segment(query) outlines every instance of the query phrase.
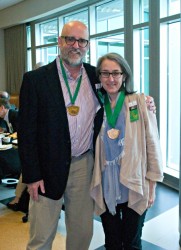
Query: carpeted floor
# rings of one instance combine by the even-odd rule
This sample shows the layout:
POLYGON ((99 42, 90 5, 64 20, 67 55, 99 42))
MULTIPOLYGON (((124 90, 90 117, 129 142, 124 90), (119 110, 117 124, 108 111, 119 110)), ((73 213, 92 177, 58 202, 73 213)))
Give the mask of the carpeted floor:
MULTIPOLYGON (((24 223, 22 222, 22 218, 24 214, 21 212, 10 212, 2 216, 0 216, 0 232, 1 230, 0 237, 0 249, 5 250, 25 250, 28 241, 29 235, 29 223, 24 223)), ((53 250, 60 250, 60 249, 64 250, 65 248, 65 237, 57 233, 56 237, 53 244, 53 250)))

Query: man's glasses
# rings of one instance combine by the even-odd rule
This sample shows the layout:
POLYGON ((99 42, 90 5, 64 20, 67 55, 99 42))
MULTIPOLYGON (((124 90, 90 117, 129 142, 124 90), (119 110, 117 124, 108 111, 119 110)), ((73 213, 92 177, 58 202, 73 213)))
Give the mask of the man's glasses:
POLYGON ((100 76, 104 78, 109 78, 111 74, 113 78, 116 79, 120 78, 121 76, 122 74, 123 76, 123 72, 119 72, 115 71, 111 72, 111 73, 107 71, 103 71, 98 74, 102 75, 100 76))
POLYGON ((84 48, 87 46, 89 41, 85 39, 79 38, 81 39, 76 39, 75 37, 63 36, 60 37, 63 38, 64 38, 67 45, 69 45, 73 46, 77 40, 79 47, 84 48))

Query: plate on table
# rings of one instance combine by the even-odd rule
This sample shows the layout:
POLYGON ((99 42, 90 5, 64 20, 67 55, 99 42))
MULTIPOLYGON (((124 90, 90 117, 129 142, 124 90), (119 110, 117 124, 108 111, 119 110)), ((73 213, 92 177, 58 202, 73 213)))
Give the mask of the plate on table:
POLYGON ((7 144, 9 145, 0 145, 0 151, 3 150, 7 150, 12 148, 12 144, 7 144))
POLYGON ((5 137, 5 134, 4 133, 0 133, 0 139, 5 137))
POLYGON ((14 178, 6 178, 1 180, 3 184, 12 185, 13 184, 17 184, 19 180, 14 178))
POLYGON ((13 145, 14 144, 18 144, 18 139, 14 139, 16 140, 12 140, 13 145))

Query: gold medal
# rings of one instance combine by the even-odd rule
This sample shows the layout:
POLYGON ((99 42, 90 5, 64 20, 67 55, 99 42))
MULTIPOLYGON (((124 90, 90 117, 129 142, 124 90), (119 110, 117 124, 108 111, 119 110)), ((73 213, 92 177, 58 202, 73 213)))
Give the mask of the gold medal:
POLYGON ((107 131, 108 136, 110 139, 114 139, 118 138, 119 134, 120 134, 120 130, 116 129, 112 129, 114 128, 111 129, 107 131))
POLYGON ((79 108, 80 110, 79 106, 71 105, 73 106, 69 106, 68 105, 67 110, 69 114, 69 115, 74 116, 76 116, 79 112, 79 108))

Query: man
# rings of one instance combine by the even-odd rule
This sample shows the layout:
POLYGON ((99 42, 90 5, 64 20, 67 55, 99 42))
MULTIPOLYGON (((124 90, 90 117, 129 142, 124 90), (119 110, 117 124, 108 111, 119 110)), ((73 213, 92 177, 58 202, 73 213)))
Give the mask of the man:
POLYGON ((91 150, 92 146, 93 128, 94 126, 94 138, 96 138, 102 121, 99 121, 99 113, 104 112, 98 100, 95 85, 98 81, 95 74, 95 68, 82 62, 85 55, 89 47, 89 36, 87 27, 83 23, 76 21, 65 24, 59 39, 59 46, 61 54, 55 61, 32 72, 27 72, 24 76, 20 94, 20 106, 19 113, 20 119, 18 139, 19 137, 19 150, 22 166, 23 182, 27 184, 30 195, 31 196, 29 209, 30 229, 30 238, 27 249, 51 249, 53 240, 55 236, 60 212, 62 205, 62 200, 64 197, 66 227, 67 231, 66 250, 87 250, 91 240, 93 232, 93 202, 89 195, 89 191, 92 174, 93 164, 93 156, 91 150))
POLYGON ((12 133, 17 131, 18 121, 18 111, 14 109, 11 108, 11 105, 9 101, 10 97, 8 93, 5 91, 0 91, 0 127, 4 129, 5 133, 6 132, 12 133))

